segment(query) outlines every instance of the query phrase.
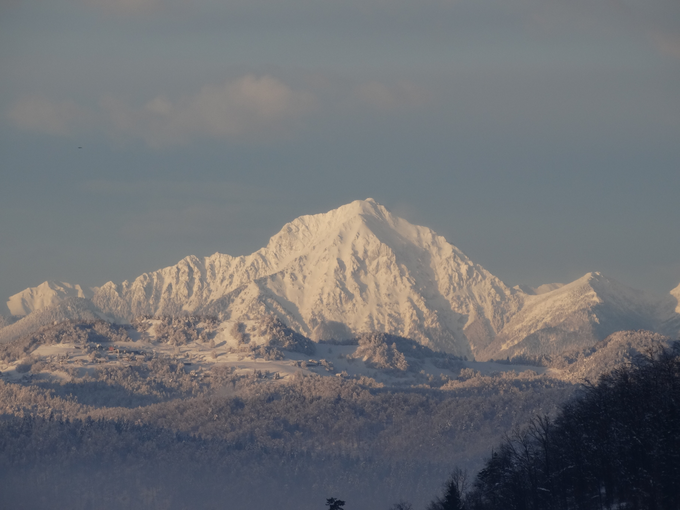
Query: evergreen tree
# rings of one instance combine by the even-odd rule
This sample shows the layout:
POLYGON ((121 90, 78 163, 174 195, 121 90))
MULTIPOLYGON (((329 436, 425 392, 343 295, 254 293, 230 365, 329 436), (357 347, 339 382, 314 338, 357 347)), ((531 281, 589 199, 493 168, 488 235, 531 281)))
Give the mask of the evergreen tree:
MULTIPOLYGON (((474 490, 465 501, 473 510, 538 510, 563 509, 596 510, 614 508, 680 510, 680 376, 680 341, 670 349, 659 349, 637 360, 636 364, 622 367, 602 377, 597 384, 586 384, 584 397, 566 404, 554 422, 546 418, 534 419, 526 430, 518 431, 507 437, 477 476, 474 490)), ((442 510, 446 497, 431 504, 430 510, 442 510)))
POLYGON ((462 486, 465 482, 464 473, 457 469, 454 472, 444 485, 444 493, 442 497, 432 501, 428 507, 428 510, 462 510, 464 509, 461 491, 462 486))
POLYGON ((345 501, 340 500, 335 498, 328 498, 326 502, 326 506, 328 506, 328 510, 344 510, 345 501))

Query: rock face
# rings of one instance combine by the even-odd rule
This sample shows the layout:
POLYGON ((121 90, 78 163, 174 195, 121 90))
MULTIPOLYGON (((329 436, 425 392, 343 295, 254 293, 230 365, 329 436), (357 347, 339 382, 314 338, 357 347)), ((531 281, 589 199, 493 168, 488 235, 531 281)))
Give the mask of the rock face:
MULTIPOLYGON (((660 323, 680 316, 674 309, 660 319, 659 304, 640 293, 593 272, 568 285, 552 284, 529 290, 522 287, 510 288, 432 230, 397 218, 371 198, 346 205, 324 214, 303 216, 285 225, 265 247, 250 255, 237 257, 217 253, 202 259, 191 255, 173 266, 141 275, 132 282, 108 283, 94 290, 90 298, 97 311, 124 321, 140 315, 210 314, 231 321, 255 320, 265 314, 272 314, 296 331, 316 340, 341 339, 374 330, 411 338, 432 348, 479 359, 497 358, 522 354, 544 354, 591 345, 615 331, 633 328, 653 329, 660 323)), ((90 297, 77 285, 47 283, 10 297, 12 314, 50 308, 68 296, 90 297)), ((680 287, 674 291, 680 297, 680 287)))

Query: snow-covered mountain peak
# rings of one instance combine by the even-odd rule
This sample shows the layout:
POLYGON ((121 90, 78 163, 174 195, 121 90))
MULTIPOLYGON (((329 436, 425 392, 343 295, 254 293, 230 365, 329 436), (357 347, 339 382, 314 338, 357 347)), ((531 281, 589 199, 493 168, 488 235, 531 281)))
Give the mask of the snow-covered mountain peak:
POLYGON ((173 266, 141 275, 135 281, 103 285, 94 297, 95 304, 108 313, 124 319, 143 314, 205 313, 235 320, 256 320, 261 314, 272 313, 298 332, 315 337, 319 331, 344 331, 348 334, 377 331, 410 337, 436 348, 471 356, 475 342, 488 343, 522 304, 522 297, 429 228, 412 224, 398 217, 372 199, 355 201, 325 213, 302 216, 286 224, 264 247, 251 255, 236 257, 217 253, 202 259, 191 255, 173 266))
POLYGON ((141 315, 203 314, 243 323, 260 319, 264 315, 274 315, 289 327, 316 340, 340 339, 368 332, 381 332, 412 338, 429 347, 467 356, 488 357, 551 352, 580 341, 592 343, 620 327, 647 328, 669 316, 668 330, 675 328, 673 309, 680 300, 680 286, 671 292, 677 299, 666 298, 664 317, 658 318, 657 303, 643 293, 627 287, 594 271, 567 285, 549 284, 535 289, 519 285, 513 290, 428 227, 412 225, 372 199, 358 200, 325 213, 302 216, 284 225, 265 247, 249 255, 236 257, 219 253, 204 258, 189 255, 175 264, 118 284, 109 282, 91 292, 70 284, 49 282, 11 297, 8 304, 13 314, 25 314, 54 305, 64 299, 90 297, 95 311, 125 321, 141 315))
POLYGON ((319 243, 331 240, 335 242, 351 242, 355 239, 372 235, 379 236, 387 232, 394 231, 399 235, 408 238, 413 238, 417 230, 425 227, 416 227, 404 220, 393 215, 383 206, 370 198, 366 200, 358 200, 325 213, 301 216, 283 226, 281 230, 271 238, 267 246, 262 250, 263 254, 272 255, 282 260, 290 253, 298 254, 309 247, 314 247, 319 243))
POLYGON ((492 344, 479 355, 484 360, 495 356, 508 357, 521 355, 532 356, 559 353, 572 346, 587 347, 615 331, 623 329, 653 329, 659 318, 657 314, 661 304, 659 300, 649 296, 643 292, 626 286, 598 272, 591 272, 574 281, 544 294, 527 296, 523 307, 508 323, 492 344))
POLYGON ((27 315, 34 311, 41 310, 52 306, 69 297, 90 298, 94 295, 94 289, 83 288, 79 285, 73 285, 65 282, 51 281, 46 281, 36 287, 28 288, 10 297, 6 303, 12 315, 21 316, 27 315))
POLYGON ((271 238, 267 246, 255 254, 267 260, 273 273, 281 270, 302 257, 309 258, 313 252, 332 251, 336 258, 346 263, 352 258, 364 259, 388 255, 402 264, 423 264, 424 259, 432 267, 437 266, 441 260, 448 259, 461 269, 463 278, 471 277, 481 280, 492 276, 479 266, 472 263, 464 253, 427 227, 413 225, 407 221, 392 214, 388 209, 369 198, 353 202, 326 213, 302 216, 285 225, 278 233, 271 238))
POLYGON ((670 293, 672 297, 676 300, 677 304, 674 312, 680 314, 680 285, 677 286, 677 287, 673 289, 670 293))
POLYGON ((628 306, 633 305, 645 310, 645 313, 652 313, 651 309, 661 306, 660 299, 641 290, 632 288, 621 283, 598 272, 590 273, 578 281, 580 281, 588 277, 587 284, 597 294, 600 301, 605 301, 609 303, 626 303, 628 306))

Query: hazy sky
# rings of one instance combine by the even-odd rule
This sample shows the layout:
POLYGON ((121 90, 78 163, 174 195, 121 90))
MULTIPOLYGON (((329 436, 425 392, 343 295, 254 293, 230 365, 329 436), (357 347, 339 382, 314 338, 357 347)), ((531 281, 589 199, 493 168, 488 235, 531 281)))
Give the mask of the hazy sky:
POLYGON ((50 279, 92 286, 127 279, 172 264, 188 255, 247 254, 266 244, 270 236, 298 215, 324 212, 356 199, 371 197, 412 222, 431 227, 510 285, 568 282, 596 270, 634 287, 665 293, 680 283, 680 2, 673 0, 56 0, 2 0, 0 8, 0 299, 50 279))

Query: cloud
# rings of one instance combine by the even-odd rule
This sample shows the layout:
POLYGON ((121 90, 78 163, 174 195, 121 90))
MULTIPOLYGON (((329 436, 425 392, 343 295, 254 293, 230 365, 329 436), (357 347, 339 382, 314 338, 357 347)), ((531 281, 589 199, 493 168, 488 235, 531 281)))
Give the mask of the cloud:
POLYGON ((8 112, 9 118, 21 129, 45 133, 55 135, 68 136, 79 126, 85 125, 88 115, 86 111, 71 101, 54 102, 42 96, 20 98, 8 112))
POLYGON ((187 142, 198 137, 236 140, 240 141, 274 137, 289 136, 295 126, 305 114, 314 110, 317 100, 311 92, 293 89, 278 79, 267 75, 259 77, 249 74, 219 85, 206 85, 194 94, 172 99, 164 95, 158 95, 139 107, 113 97, 105 97, 99 103, 99 107, 89 110, 71 101, 56 102, 42 96, 26 97, 17 101, 9 112, 9 118, 19 128, 32 131, 65 136, 80 134, 96 125, 114 138, 141 139, 151 146, 160 147, 187 142))
POLYGON ((606 2, 593 2, 586 0, 560 0, 549 2, 525 0, 528 14, 532 27, 539 28, 543 33, 552 36, 561 32, 571 35, 575 32, 582 36, 598 36, 607 41, 613 41, 617 35, 626 40, 639 40, 652 43, 655 50, 663 54, 676 57, 680 57, 680 26, 677 21, 680 17, 680 3, 675 0, 649 0, 645 2, 635 2, 628 0, 610 0, 606 2))
POLYGON ((117 131, 142 138, 151 146, 160 146, 185 142, 190 138, 198 136, 226 139, 257 135, 285 134, 292 123, 314 108, 316 100, 310 92, 294 90, 279 80, 270 76, 257 77, 250 74, 217 86, 211 85, 203 86, 198 93, 174 101, 161 94, 146 103, 143 107, 136 109, 109 98, 102 101, 102 107, 107 113, 117 131))
POLYGON ((428 94, 424 89, 407 82, 401 82, 388 86, 376 81, 371 81, 358 86, 355 91, 356 95, 361 102, 365 104, 381 110, 394 110, 421 106, 428 100, 428 94))

